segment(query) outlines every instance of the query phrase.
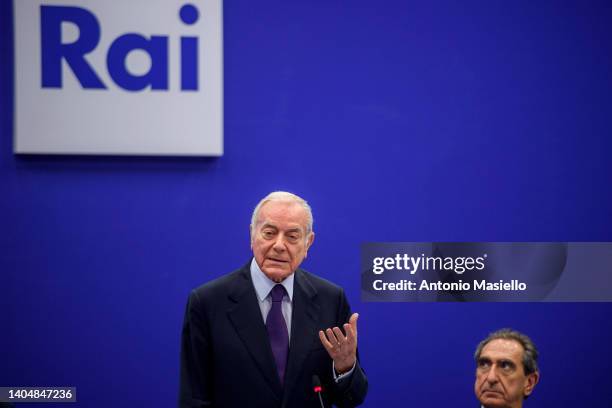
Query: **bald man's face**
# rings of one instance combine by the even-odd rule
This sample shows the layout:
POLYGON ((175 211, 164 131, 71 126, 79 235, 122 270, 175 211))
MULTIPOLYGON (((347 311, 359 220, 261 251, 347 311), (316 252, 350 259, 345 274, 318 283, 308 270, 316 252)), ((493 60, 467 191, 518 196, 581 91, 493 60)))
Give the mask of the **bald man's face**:
POLYGON ((271 201, 266 203, 261 207, 251 231, 251 246, 256 262, 266 276, 277 283, 282 281, 294 272, 303 261, 314 239, 314 232, 307 233, 308 217, 306 209, 295 201, 271 201))

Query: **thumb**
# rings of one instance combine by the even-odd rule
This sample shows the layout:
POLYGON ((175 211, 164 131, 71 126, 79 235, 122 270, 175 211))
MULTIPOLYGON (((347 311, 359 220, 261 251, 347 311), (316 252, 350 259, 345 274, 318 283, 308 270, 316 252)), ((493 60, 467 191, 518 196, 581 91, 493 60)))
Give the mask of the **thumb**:
POLYGON ((357 322, 359 315, 358 313, 353 313, 350 318, 349 321, 349 325, 350 323, 352 327, 355 332, 357 331, 357 322))

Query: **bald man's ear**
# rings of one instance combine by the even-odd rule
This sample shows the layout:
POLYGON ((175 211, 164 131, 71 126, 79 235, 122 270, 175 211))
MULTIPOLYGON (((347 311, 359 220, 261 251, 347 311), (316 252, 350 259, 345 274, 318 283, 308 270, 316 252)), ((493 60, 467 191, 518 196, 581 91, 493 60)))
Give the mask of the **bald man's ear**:
POLYGON ((524 390, 524 396, 530 396, 533 391, 535 387, 539 381, 540 376, 539 372, 535 371, 537 372, 528 375, 526 379, 527 383, 524 390))

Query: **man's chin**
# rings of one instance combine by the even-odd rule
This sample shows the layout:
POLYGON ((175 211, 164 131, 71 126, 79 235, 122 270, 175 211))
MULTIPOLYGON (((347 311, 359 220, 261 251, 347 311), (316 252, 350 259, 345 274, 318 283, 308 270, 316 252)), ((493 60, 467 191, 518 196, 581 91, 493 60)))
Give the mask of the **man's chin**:
POLYGON ((267 277, 273 281, 279 283, 288 277, 292 273, 286 268, 273 266, 269 267, 265 266, 262 270, 267 277))
POLYGON ((506 403, 504 399, 502 394, 493 392, 485 392, 481 394, 480 399, 481 404, 485 407, 490 408, 505 407, 506 403))

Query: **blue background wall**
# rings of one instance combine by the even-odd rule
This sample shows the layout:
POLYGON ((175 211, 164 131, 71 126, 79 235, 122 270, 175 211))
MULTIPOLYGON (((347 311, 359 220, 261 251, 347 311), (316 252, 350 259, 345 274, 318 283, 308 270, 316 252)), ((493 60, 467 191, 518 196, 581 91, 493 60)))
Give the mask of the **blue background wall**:
POLYGON ((224 8, 225 64, 225 155, 219 159, 14 156, 12 152, 13 109, 12 4, 3 0, 0 7, 0 385, 75 385, 81 406, 174 406, 178 381, 179 332, 189 289, 240 266, 249 259, 248 222, 253 205, 270 190, 286 189, 307 197, 314 209, 317 238, 305 267, 346 287, 353 309, 360 312, 360 351, 371 385, 366 407, 474 406, 472 349, 490 331, 508 325, 530 334, 541 349, 542 380, 528 406, 609 406, 611 397, 609 367, 612 363, 611 304, 362 304, 359 297, 359 243, 366 241, 612 241, 612 139, 612 9, 609 2, 461 2, 279 1, 275 2, 227 1, 224 8))

